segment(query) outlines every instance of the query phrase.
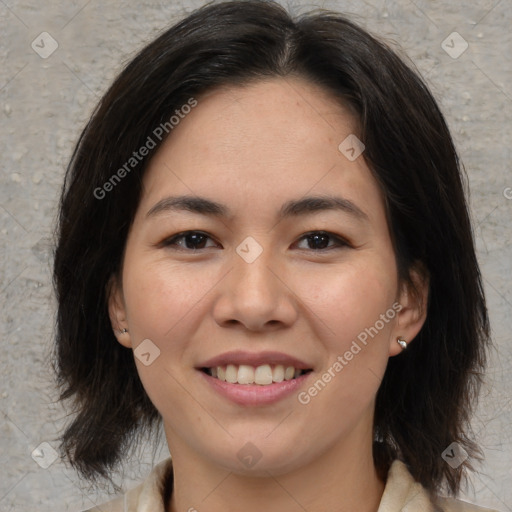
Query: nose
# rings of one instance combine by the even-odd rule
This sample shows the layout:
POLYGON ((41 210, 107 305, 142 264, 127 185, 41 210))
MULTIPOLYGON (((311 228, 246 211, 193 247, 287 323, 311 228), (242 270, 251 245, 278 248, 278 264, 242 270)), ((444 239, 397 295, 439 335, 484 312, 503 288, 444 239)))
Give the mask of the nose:
POLYGON ((221 282, 217 290, 218 295, 214 304, 213 313, 216 323, 223 327, 235 326, 252 331, 272 331, 291 326, 296 321, 298 314, 297 301, 283 268, 272 259, 271 249, 264 249, 260 256, 254 261, 250 263, 246 261, 235 252, 233 256, 233 268, 221 282))

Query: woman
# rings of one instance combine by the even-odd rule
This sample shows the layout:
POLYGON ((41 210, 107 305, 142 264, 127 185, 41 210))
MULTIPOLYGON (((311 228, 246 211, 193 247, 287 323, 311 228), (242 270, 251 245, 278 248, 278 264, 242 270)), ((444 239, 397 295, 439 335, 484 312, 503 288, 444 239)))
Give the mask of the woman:
POLYGON ((143 49, 117 78, 96 109, 75 148, 62 195, 55 273, 58 308, 56 363, 63 399, 74 398, 78 413, 63 435, 63 451, 86 478, 107 477, 140 433, 162 421, 172 459, 160 463, 139 487, 95 510, 132 511, 309 510, 349 510, 387 512, 405 510, 478 510, 474 506, 440 494, 456 495, 468 469, 481 452, 465 430, 481 380, 489 341, 489 325, 457 156, 443 116, 422 81, 389 48, 346 19, 334 13, 312 14, 295 20, 271 1, 224 2, 199 9, 143 49))

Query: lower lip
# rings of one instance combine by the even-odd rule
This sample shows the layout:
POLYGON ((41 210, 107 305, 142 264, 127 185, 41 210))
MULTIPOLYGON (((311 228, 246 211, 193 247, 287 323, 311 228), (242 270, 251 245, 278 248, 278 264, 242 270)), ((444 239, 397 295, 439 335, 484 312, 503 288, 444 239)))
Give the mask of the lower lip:
POLYGON ((229 399, 238 405, 249 406, 269 405, 275 403, 296 392, 303 384, 311 372, 302 375, 297 378, 267 385, 233 384, 213 377, 202 371, 198 370, 213 389, 223 396, 229 399))

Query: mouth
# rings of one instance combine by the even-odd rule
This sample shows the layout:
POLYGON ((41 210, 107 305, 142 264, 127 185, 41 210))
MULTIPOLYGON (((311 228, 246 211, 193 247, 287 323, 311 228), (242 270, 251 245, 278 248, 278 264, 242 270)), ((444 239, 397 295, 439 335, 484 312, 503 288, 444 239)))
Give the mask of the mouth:
POLYGON ((290 397, 302 387, 306 385, 310 373, 315 371, 314 365, 289 354, 273 351, 262 351, 257 353, 239 350, 222 353, 200 363, 195 368, 213 392, 239 406, 246 407, 263 407, 270 406, 290 397))
POLYGON ((259 366, 227 364, 227 365, 198 368, 200 371, 216 379, 233 384, 267 386, 273 384, 296 379, 312 371, 312 369, 307 369, 297 368, 293 366, 287 366, 280 364, 263 364, 259 366))

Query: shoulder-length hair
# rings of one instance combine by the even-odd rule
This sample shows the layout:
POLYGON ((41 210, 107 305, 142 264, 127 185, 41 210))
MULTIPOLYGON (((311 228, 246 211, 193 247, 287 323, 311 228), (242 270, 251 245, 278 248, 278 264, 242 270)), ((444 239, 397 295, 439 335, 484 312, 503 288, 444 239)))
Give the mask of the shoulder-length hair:
POLYGON ((73 399, 76 415, 61 437, 63 453, 86 478, 106 477, 115 468, 137 434, 157 424, 160 416, 146 394, 137 373, 132 352, 119 344, 112 331, 107 308, 108 280, 120 271, 124 246, 140 199, 142 175, 164 137, 155 137, 155 128, 167 126, 164 135, 172 137, 169 119, 192 99, 220 86, 239 86, 267 78, 302 77, 324 89, 356 111, 365 148, 363 156, 383 192, 401 281, 413 285, 410 269, 421 267, 429 276, 429 297, 426 321, 413 343, 402 355, 390 359, 377 395, 374 422, 374 462, 381 475, 385 475, 392 460, 398 457, 406 463, 415 479, 433 492, 444 485, 455 495, 474 458, 482 459, 480 447, 467 435, 490 343, 488 318, 464 190, 467 185, 447 125, 435 101, 422 79, 387 46, 338 13, 319 11, 293 18, 277 3, 255 0, 218 3, 200 8, 153 40, 125 67, 102 98, 81 135, 68 166, 61 198, 54 266, 54 282, 58 303, 56 327, 55 368, 62 399, 73 399), (468 452, 469 458, 454 470, 440 455, 454 441, 468 452), (155 146, 145 157, 136 151, 147 144, 150 136, 155 146))

